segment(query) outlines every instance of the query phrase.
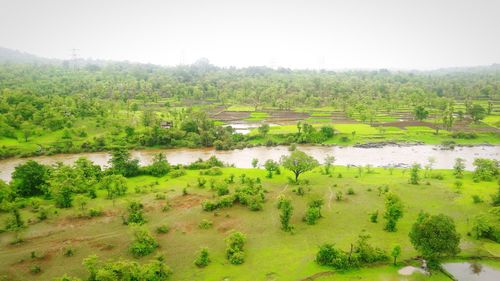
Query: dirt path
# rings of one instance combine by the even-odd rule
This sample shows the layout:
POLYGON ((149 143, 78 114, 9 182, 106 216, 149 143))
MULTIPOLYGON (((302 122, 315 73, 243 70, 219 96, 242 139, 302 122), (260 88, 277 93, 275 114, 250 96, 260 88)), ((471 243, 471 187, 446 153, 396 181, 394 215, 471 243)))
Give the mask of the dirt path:
POLYGON ((288 183, 279 193, 276 197, 277 198, 282 194, 287 191, 288 187, 288 183))
POLYGON ((328 203, 328 208, 331 209, 331 202, 333 198, 334 194, 333 195, 333 191, 330 185, 329 189, 330 193, 328 203))
POLYGON ((298 280, 300 281, 312 281, 318 278, 332 275, 336 272, 330 271, 323 271, 325 272, 320 272, 305 278, 301 279, 298 280))

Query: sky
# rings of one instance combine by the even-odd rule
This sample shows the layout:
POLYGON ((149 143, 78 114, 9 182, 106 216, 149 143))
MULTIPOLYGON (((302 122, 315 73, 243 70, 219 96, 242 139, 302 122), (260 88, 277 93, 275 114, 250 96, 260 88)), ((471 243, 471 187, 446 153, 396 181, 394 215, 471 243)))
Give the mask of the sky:
POLYGON ((200 58, 207 58, 213 64, 220 66, 260 66, 319 69, 419 69, 424 70, 448 67, 487 65, 500 62, 500 0, 285 0, 77 0, 0 0, 0 46, 52 58, 69 59, 74 48, 80 58, 119 60, 166 65, 190 64, 200 58))

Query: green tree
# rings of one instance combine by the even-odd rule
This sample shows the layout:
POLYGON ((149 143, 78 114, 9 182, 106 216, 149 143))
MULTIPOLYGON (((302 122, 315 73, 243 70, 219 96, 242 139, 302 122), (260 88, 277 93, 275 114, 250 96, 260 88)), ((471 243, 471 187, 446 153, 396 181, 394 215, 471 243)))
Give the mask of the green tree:
POLYGON ((401 252, 401 247, 399 245, 395 245, 397 246, 394 246, 391 252, 391 256, 393 257, 393 264, 396 265, 397 263, 397 258, 400 256, 401 252))
POLYGON ((270 126, 267 124, 262 124, 262 125, 258 127, 258 130, 260 134, 264 137, 267 135, 270 129, 270 126))
POLYGON ((273 172, 277 172, 279 169, 279 164, 273 160, 269 159, 264 164, 264 166, 268 173, 267 176, 268 178, 272 178, 273 176, 273 172))
POLYGON ((454 174, 456 178, 462 178, 465 170, 465 160, 461 158, 457 158, 456 157, 455 162, 453 169, 453 174, 454 174))
POLYGON ((422 121, 427 118, 429 113, 425 108, 424 106, 420 105, 416 107, 414 111, 415 117, 416 120, 422 121))
POLYGON ((327 155, 324 160, 325 170, 325 174, 328 175, 330 174, 330 170, 333 164, 336 160, 336 158, 335 157, 331 155, 327 155))
POLYGON ((394 232, 397 230, 396 225, 398 220, 403 217, 403 210, 404 206, 399 197, 393 193, 389 192, 386 196, 385 201, 385 209, 384 218, 386 221, 385 230, 389 232, 394 232))
POLYGON ((137 159, 131 160, 130 157, 130 153, 124 148, 115 148, 111 154, 111 158, 109 162, 111 171, 115 174, 119 174, 128 177, 134 176, 139 174, 139 165, 137 159))
POLYGON ((16 243, 21 241, 19 234, 22 230, 26 228, 25 222, 24 222, 22 218, 19 210, 16 206, 12 206, 10 211, 11 215, 11 217, 7 219, 6 225, 5 226, 5 230, 13 232, 15 234, 15 238, 14 242, 16 243))
POLYGON ((281 161, 282 166, 289 170, 293 172, 295 176, 295 182, 298 183, 298 179, 300 174, 304 173, 313 169, 319 165, 317 160, 303 152, 299 150, 296 150, 291 152, 290 156, 282 156, 281 161))
POLYGON ((474 122, 478 122, 483 119, 486 115, 486 110, 480 105, 477 104, 473 105, 469 111, 469 113, 474 122))
POLYGON ((253 168, 257 168, 259 160, 257 158, 253 158, 252 160, 252 164, 251 162, 253 168))
POLYGON ((103 178, 100 183, 100 184, 102 188, 103 189, 107 191, 107 198, 110 199, 114 199, 125 194, 127 190, 127 185, 126 178, 120 175, 110 175, 103 177, 103 178))
POLYGON ((281 229, 284 231, 288 232, 292 230, 294 228, 290 225, 290 221, 292 216, 293 211, 293 207, 290 199, 283 198, 279 203, 279 208, 281 211, 280 215, 281 229))
POLYGON ((490 181, 497 177, 500 173, 499 171, 500 161, 492 159, 476 158, 473 163, 475 167, 474 174, 473 172, 473 177, 474 181, 478 182, 481 181, 490 181))
POLYGON ((194 262, 194 264, 198 267, 206 267, 210 262, 209 253, 207 248, 202 248, 199 253, 194 262))
POLYGON ((417 220, 413 225, 409 234, 410 240, 416 250, 420 252, 424 258, 428 259, 431 263, 431 265, 437 263, 440 258, 456 255, 459 251, 460 235, 456 232, 454 220, 449 217, 442 214, 438 215, 431 215, 421 212, 417 220))
POLYGON ((234 232, 231 234, 225 239, 226 243, 226 256, 230 263, 235 264, 242 264, 244 261, 244 245, 246 240, 246 236, 243 233, 239 232, 234 232))
POLYGON ((12 180, 11 185, 16 194, 25 197, 33 196, 38 195, 45 193, 47 185, 48 175, 47 171, 50 169, 47 166, 40 164, 37 162, 32 160, 28 160, 23 164, 17 166, 14 171, 12 175, 12 180))
POLYGON ((159 245, 155 239, 145 228, 139 227, 134 227, 134 240, 129 247, 129 251, 131 252, 134 257, 142 257, 151 254, 159 245))
POLYGON ((418 185, 419 184, 420 176, 420 172, 421 168, 420 164, 414 163, 410 169, 410 184, 418 185))
POLYGON ((171 167, 164 154, 163 153, 159 153, 154 155, 153 159, 153 163, 149 166, 147 168, 148 173, 156 177, 161 177, 165 175, 170 171, 171 167))

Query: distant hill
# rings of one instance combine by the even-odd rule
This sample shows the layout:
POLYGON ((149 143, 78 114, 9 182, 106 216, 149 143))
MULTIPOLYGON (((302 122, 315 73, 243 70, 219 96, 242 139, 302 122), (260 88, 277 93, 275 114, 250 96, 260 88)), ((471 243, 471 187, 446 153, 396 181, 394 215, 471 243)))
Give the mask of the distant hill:
MULTIPOLYGON (((433 74, 448 74, 452 73, 479 72, 496 72, 500 71, 500 64, 494 63, 495 64, 488 65, 464 67, 448 67, 431 70, 406 70, 384 69, 378 69, 366 70, 360 69, 330 70, 325 70, 328 72, 369 72, 373 71, 388 72, 424 73, 433 74)), ((65 63, 75 64, 75 61, 56 59, 51 59, 16 50, 3 47, 0 46, 0 63, 36 64, 50 64, 61 65, 65 63)), ((117 61, 101 59, 86 59, 78 58, 75 65, 82 66, 89 66, 87 65, 99 66, 123 64, 155 66, 160 68, 166 66, 157 65, 146 63, 141 63, 125 61, 117 61)), ((290 69, 281 68, 277 70, 264 66, 249 66, 251 67, 239 68, 251 72, 277 72, 314 71, 316 70, 290 69)), ((199 67, 200 61, 204 61, 201 59, 191 65, 193 67, 199 67)), ((220 68, 206 63, 212 70, 220 68)), ((168 67, 165 68, 181 68, 186 66, 168 67)))
POLYGON ((0 63, 30 63, 53 64, 60 64, 62 61, 55 59, 50 59, 23 52, 16 50, 11 49, 2 47, 0 47, 0 63))

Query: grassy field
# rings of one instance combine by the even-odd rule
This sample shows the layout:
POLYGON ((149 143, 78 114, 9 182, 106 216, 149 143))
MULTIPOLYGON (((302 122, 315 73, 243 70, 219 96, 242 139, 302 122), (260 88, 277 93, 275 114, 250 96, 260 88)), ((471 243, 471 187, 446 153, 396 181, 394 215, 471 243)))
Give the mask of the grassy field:
MULTIPOLYGON (((96 254, 103 259, 134 259, 128 252, 127 248, 132 239, 131 228, 122 224, 121 216, 126 213, 126 203, 133 199, 139 200, 144 204, 148 227, 160 243, 160 248, 155 252, 164 254, 167 262, 174 272, 172 280, 300 280, 332 269, 318 265, 313 261, 319 245, 326 242, 333 243, 346 251, 364 229, 371 235, 370 243, 389 251, 396 243, 402 246, 402 261, 410 259, 418 255, 409 242, 408 233, 420 210, 434 214, 443 213, 453 218, 462 237, 460 257, 477 256, 500 257, 500 244, 485 240, 474 240, 466 234, 470 231, 472 217, 489 209, 489 197, 498 189, 495 182, 473 183, 471 173, 466 173, 461 192, 456 192, 451 171, 445 170, 433 171, 444 176, 443 180, 425 178, 420 185, 408 185, 408 171, 396 168, 391 176, 389 170, 379 168, 373 169, 373 173, 363 173, 359 176, 357 168, 335 167, 333 178, 322 174, 319 168, 303 176, 311 183, 305 186, 307 192, 305 196, 298 196, 293 192, 296 186, 288 184, 289 171, 267 180, 265 170, 224 168, 222 176, 203 176, 208 180, 221 181, 231 174, 235 175, 236 183, 230 185, 231 192, 239 186, 238 176, 243 173, 250 177, 259 177, 267 191, 263 210, 254 212, 243 206, 238 205, 215 212, 206 212, 201 209, 201 201, 214 197, 214 192, 207 187, 203 189, 195 186, 200 171, 187 171, 186 175, 176 178, 142 176, 128 179, 128 194, 115 202, 104 199, 104 191, 99 191, 98 198, 89 202, 88 208, 98 207, 104 209, 104 216, 91 219, 77 218, 78 208, 54 209, 58 214, 52 214, 47 221, 38 222, 35 214, 29 206, 22 210, 22 216, 31 225, 22 233, 25 243, 10 245, 13 238, 11 233, 0 233, 0 276, 5 275, 8 280, 49 280, 64 273, 81 277, 87 276, 81 265, 82 259, 91 254, 96 254), (398 224, 398 232, 390 233, 383 230, 384 197, 379 195, 378 186, 387 185, 391 191, 400 196, 405 205, 405 214, 398 224), (241 231, 248 235, 245 247, 245 264, 236 266, 229 264, 224 255, 225 244, 224 238, 234 230, 241 231), (292 223, 296 229, 293 235, 280 230, 279 211, 276 207, 277 197, 281 194, 291 198, 294 208, 292 223), (324 216, 315 226, 306 225, 302 220, 308 200, 321 197, 325 203, 322 211, 324 216), (199 269, 192 265, 199 247, 208 247, 212 263, 204 269, 199 269), (169 225, 171 231, 166 234, 156 234, 153 229, 164 224, 169 225), (204 219, 213 221, 213 228, 201 230, 197 225, 204 219), (369 212, 380 211, 378 224, 369 221, 369 212), (69 258, 62 255, 66 248, 74 248, 75 254, 69 258), (473 204, 472 195, 479 195, 484 203, 473 204), (339 191, 344 193, 344 200, 337 201, 334 194, 339 191), (41 272, 37 274, 30 273, 30 269, 36 265, 40 266, 41 272), (164 213, 161 207, 168 203, 172 208, 164 213), (346 195, 347 188, 354 188, 355 195, 346 195), (165 194, 167 199, 156 200, 157 194, 165 194), (187 186, 188 195, 183 196, 181 190, 187 186), (32 251, 37 257, 31 259, 32 251)), ((449 280, 444 275, 436 274, 428 277, 416 274, 404 278, 398 275, 397 270, 408 262, 402 262, 397 267, 387 264, 341 273, 325 274, 314 280, 449 280)), ((138 260, 144 263, 155 255, 151 255, 138 260)), ((0 222, 4 221, 8 215, 0 213, 0 222)), ((48 205, 54 203, 43 201, 48 205)))

